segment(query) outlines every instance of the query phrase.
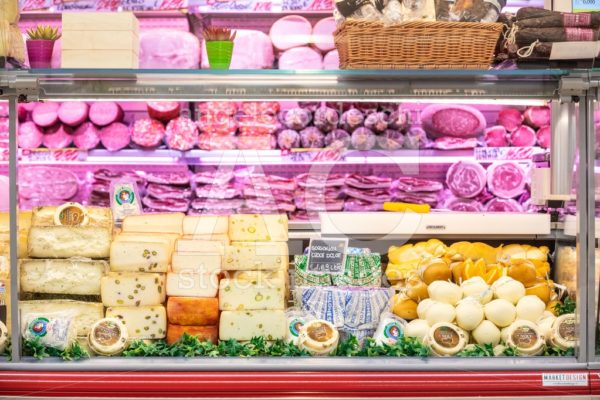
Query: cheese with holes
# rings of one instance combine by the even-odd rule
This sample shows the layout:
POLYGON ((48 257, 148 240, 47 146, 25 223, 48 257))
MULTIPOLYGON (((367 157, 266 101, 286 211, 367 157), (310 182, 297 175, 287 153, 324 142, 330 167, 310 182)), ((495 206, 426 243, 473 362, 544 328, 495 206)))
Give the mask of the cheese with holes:
POLYGON ((135 242, 142 242, 163 243, 167 243, 172 252, 175 248, 175 243, 180 236, 179 234, 174 234, 148 233, 121 233, 115 237, 112 241, 135 242))
POLYGON ((110 272, 107 276, 103 277, 101 283, 101 293, 103 304, 108 307, 113 306, 142 306, 155 305, 163 303, 166 297, 165 284, 165 275, 157 273, 124 273, 110 272))
POLYGON ((104 306, 100 303, 86 302, 67 300, 36 300, 32 301, 19 301, 19 309, 22 317, 28 314, 43 314, 52 313, 71 312, 75 313, 75 328, 77 332, 77 336, 87 336, 91 328, 96 321, 104 317, 104 306))
POLYGON ((238 244, 226 247, 223 259, 223 270, 271 270, 286 269, 289 262, 289 257, 287 243, 279 243, 275 242, 264 245, 255 245, 256 242, 247 242, 242 245, 238 244))
POLYGON ((169 323, 180 325, 194 325, 198 326, 217 325, 219 320, 219 315, 218 298, 177 297, 169 297, 167 303, 167 312, 169 323))
POLYGON ((215 273, 211 274, 185 273, 171 273, 173 272, 167 274, 166 285, 166 292, 167 296, 194 297, 216 297, 218 292, 219 282, 218 274, 215 273))
POLYGON ((111 271, 124 272, 167 272, 172 256, 172 248, 166 239, 161 242, 153 242, 113 241, 111 245, 110 262, 111 271))
POLYGON ((221 271, 222 257, 219 255, 196 253, 177 253, 173 254, 171 266, 173 272, 199 273, 202 274, 210 274, 221 271))
POLYGON ((219 302, 220 309, 224 311, 261 310, 276 310, 285 308, 285 282, 281 279, 266 279, 259 282, 240 279, 224 279, 220 281, 219 302))
POLYGON ((61 206, 47 206, 37 207, 33 209, 32 226, 48 226, 61 225, 56 223, 57 212, 62 211, 66 208, 73 207, 81 208, 85 214, 87 222, 81 225, 106 227, 112 230, 113 226, 113 218, 111 208, 81 206, 76 203, 66 203, 61 206))
POLYGON ((219 326, 219 338, 222 340, 234 339, 240 341, 249 341, 254 337, 261 336, 268 340, 284 339, 286 334, 287 322, 285 314, 283 310, 261 310, 257 311, 222 311, 219 326))
POLYGON ((178 239, 176 242, 176 251, 179 253, 198 253, 216 255, 222 256, 224 253, 224 246, 222 242, 215 241, 193 240, 178 239))
POLYGON ((209 241, 218 242, 222 243, 223 246, 227 246, 231 243, 228 235, 226 234, 217 234, 209 235, 211 234, 208 234, 204 235, 183 235, 181 238, 185 240, 196 240, 209 241))
POLYGON ((111 229, 105 227, 89 226, 76 227, 64 226, 32 226, 29 233, 28 248, 29 257, 36 258, 60 258, 85 257, 94 259, 99 258, 109 258, 110 252, 111 234, 111 229))
POLYGON ((132 216, 128 216, 123 220, 122 229, 123 232, 147 233, 172 233, 180 235, 183 233, 183 220, 185 216, 183 213, 165 213, 161 214, 148 214, 132 216))
POLYGON ((197 337, 201 341, 208 341, 217 344, 218 338, 218 326, 185 326, 172 324, 168 324, 167 333, 167 343, 172 344, 177 342, 181 339, 184 334, 197 337))
POLYGON ((102 260, 68 259, 53 260, 51 259, 27 259, 21 261, 20 268, 20 286, 21 292, 36 293, 62 294, 69 295, 100 295, 100 282, 102 278, 108 271, 108 264, 102 260))
POLYGON ((165 306, 160 305, 153 306, 129 307, 108 307, 106 311, 106 317, 119 319, 125 325, 130 339, 162 339, 166 337, 167 323, 165 306))
POLYGON ((229 217, 229 235, 232 241, 267 241, 284 242, 288 240, 288 219, 285 214, 275 215, 245 214, 234 214, 229 217))
POLYGON ((183 220, 183 234, 196 236, 203 235, 228 234, 228 216, 186 216, 183 220))

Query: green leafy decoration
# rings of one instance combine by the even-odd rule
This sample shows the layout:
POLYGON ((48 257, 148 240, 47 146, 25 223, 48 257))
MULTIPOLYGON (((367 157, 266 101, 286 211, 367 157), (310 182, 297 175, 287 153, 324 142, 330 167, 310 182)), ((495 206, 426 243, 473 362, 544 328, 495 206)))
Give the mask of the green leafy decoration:
POLYGON ((552 346, 554 347, 546 347, 543 354, 545 356, 555 356, 559 357, 570 356, 574 356, 575 352, 573 348, 570 348, 566 350, 563 350, 557 347, 552 346))
POLYGON ((12 361, 12 342, 9 340, 4 350, 0 355, 0 357, 5 357, 8 362, 12 361))
POLYGON ((557 303, 554 307, 554 309, 558 315, 559 316, 566 314, 574 313, 576 308, 576 301, 574 300, 570 297, 566 297, 562 303, 557 303))
POLYGON ((456 355, 459 357, 490 357, 494 356, 494 348, 492 344, 475 344, 463 350, 456 355))
POLYGON ((65 361, 76 361, 91 357, 89 353, 76 341, 64 350, 60 350, 55 348, 49 347, 40 342, 40 338, 36 338, 31 340, 24 340, 23 345, 23 352, 25 356, 30 356, 40 360, 50 357, 57 357, 62 359, 65 361))
POLYGON ((511 346, 506 346, 503 351, 502 355, 513 357, 518 356, 520 355, 517 349, 511 346))

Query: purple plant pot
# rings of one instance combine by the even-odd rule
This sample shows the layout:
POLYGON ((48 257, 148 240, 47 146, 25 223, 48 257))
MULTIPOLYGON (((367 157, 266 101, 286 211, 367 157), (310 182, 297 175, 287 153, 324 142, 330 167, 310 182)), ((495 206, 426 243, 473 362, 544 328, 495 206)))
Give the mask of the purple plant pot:
POLYGON ((55 42, 51 40, 28 40, 26 42, 29 61, 30 67, 34 69, 47 69, 51 67, 51 62, 54 45, 55 42))

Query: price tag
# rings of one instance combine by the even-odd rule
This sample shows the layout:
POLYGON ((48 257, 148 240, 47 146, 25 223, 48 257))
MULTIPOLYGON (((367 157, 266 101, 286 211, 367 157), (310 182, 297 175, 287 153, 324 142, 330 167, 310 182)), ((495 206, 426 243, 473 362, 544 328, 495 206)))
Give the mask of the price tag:
POLYGON ((72 149, 69 148, 65 149, 45 149, 23 150, 21 152, 21 161, 38 162, 62 162, 77 161, 85 159, 86 153, 77 149, 72 149))
POLYGON ((588 386, 588 373, 543 373, 542 378, 542 385, 546 387, 547 386, 588 386))
POLYGON ((307 272, 319 275, 325 274, 336 275, 343 275, 345 268, 346 254, 346 250, 348 246, 348 238, 329 238, 327 239, 310 239, 307 268, 307 272))
POLYGON ((583 12, 587 12, 600 11, 600 0, 572 0, 572 9, 574 13, 583 12))
POLYGON ((534 148, 530 147, 482 147, 474 149, 474 156, 477 161, 486 161, 509 160, 530 160, 534 153, 534 148))

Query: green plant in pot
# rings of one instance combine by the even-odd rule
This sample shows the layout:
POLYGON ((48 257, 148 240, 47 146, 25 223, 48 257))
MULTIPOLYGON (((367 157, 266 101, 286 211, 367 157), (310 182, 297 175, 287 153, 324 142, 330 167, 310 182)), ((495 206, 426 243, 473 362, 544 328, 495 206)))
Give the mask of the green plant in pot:
POLYGON ((236 32, 226 28, 208 27, 203 29, 203 37, 206 44, 207 53, 211 69, 229 69, 231 61, 236 32))
POLYGON ((49 26, 40 25, 35 28, 27 30, 27 39, 26 43, 30 67, 39 69, 46 68, 50 68, 53 49, 55 41, 59 39, 61 35, 58 31, 58 28, 53 28, 49 26))

